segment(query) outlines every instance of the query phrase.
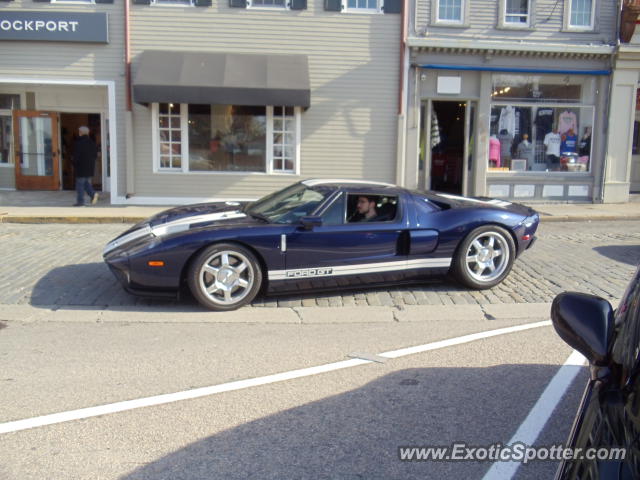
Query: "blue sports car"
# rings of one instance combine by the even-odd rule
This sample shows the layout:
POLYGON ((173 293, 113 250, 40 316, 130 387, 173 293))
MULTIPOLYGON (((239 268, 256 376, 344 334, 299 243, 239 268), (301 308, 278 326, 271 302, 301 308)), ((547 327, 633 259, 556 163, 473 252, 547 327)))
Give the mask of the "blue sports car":
POLYGON ((387 284, 449 273, 462 284, 475 289, 489 288, 501 282, 509 273, 515 258, 533 244, 540 216, 531 208, 510 202, 485 198, 468 198, 440 193, 413 191, 388 184, 350 180, 304 180, 251 203, 230 202, 197 204, 170 209, 141 222, 108 243, 104 250, 104 260, 128 292, 145 295, 176 295, 186 285, 202 306, 219 311, 233 310, 249 302, 259 293, 310 290, 360 285, 364 283, 387 284))

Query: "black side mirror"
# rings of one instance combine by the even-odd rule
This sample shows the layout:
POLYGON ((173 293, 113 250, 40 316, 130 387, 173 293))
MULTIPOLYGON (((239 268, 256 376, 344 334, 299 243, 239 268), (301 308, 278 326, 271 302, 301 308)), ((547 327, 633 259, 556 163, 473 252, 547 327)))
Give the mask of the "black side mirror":
POLYGON ((608 349, 613 332, 614 322, 614 310, 610 303, 604 299, 590 294, 566 292, 556 296, 552 304, 551 311, 551 318, 555 329, 559 336, 569 345, 584 355, 592 365, 606 365, 609 353, 608 349))
POLYGON ((313 230, 313 228, 318 227, 322 225, 322 217, 318 216, 305 216, 300 219, 300 222, 302 226, 305 230, 313 230))

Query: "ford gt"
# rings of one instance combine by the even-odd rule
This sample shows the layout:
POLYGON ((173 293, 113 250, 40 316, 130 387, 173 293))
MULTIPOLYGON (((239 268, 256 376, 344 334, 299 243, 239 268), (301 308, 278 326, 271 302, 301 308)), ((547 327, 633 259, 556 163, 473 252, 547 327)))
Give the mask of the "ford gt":
POLYGON ((254 202, 222 202, 197 204, 169 209, 137 224, 107 244, 103 256, 108 266, 127 291, 143 295, 176 295, 186 287, 202 305, 213 310, 223 311, 235 309, 252 301, 258 293, 311 290, 368 284, 387 285, 405 281, 418 281, 430 276, 448 274, 470 289, 492 288, 508 275, 516 258, 534 243, 539 216, 533 209, 516 203, 488 198, 469 198, 442 193, 411 190, 388 184, 353 180, 305 180, 289 186, 254 202))

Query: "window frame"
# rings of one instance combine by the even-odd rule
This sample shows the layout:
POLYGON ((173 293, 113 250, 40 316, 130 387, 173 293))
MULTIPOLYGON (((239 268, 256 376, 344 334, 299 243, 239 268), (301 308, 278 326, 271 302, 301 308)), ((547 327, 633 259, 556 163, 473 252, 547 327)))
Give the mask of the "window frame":
POLYGON ((499 0, 498 28, 503 29, 513 29, 517 30, 530 29, 534 26, 534 18, 535 7, 534 0, 527 0, 527 15, 526 13, 527 21, 524 23, 519 23, 507 22, 506 18, 507 16, 507 6, 508 0, 499 0))
POLYGON ((184 8, 185 7, 195 7, 195 0, 150 0, 150 6, 159 7, 180 7, 184 8))
POLYGON ((370 14, 374 15, 379 14, 384 14, 384 0, 376 0, 376 8, 370 8, 348 7, 348 0, 342 0, 342 13, 351 13, 370 14))
POLYGON ((302 106, 291 107, 295 110, 293 115, 294 125, 294 170, 274 170, 273 135, 274 106, 265 106, 266 114, 266 145, 265 171, 198 171, 189 169, 189 141, 188 118, 189 104, 180 103, 181 158, 181 168, 175 168, 161 167, 160 160, 160 146, 159 107, 160 103, 154 102, 151 106, 153 174, 174 174, 211 175, 273 175, 300 176, 301 120, 302 114, 302 106))
POLYGON ((440 8, 439 9, 441 0, 433 0, 431 3, 432 7, 431 16, 431 25, 434 26, 446 27, 463 28, 469 27, 469 12, 470 4, 469 0, 460 0, 461 4, 461 16, 460 20, 453 20, 441 19, 439 18, 440 8))
POLYGON ((281 6, 276 6, 254 5, 253 2, 255 0, 247 0, 247 9, 260 10, 272 11, 276 11, 291 10, 291 0, 284 0, 284 4, 281 6))
POLYGON ((51 4, 52 3, 74 5, 80 5, 84 4, 91 5, 95 5, 97 1, 93 0, 49 0, 51 4))
POLYGON ((572 10, 572 4, 574 0, 565 0, 564 7, 564 11, 563 26, 565 31, 580 32, 594 32, 596 29, 596 22, 595 18, 596 8, 598 0, 592 0, 591 8, 590 21, 590 26, 580 26, 571 24, 572 10))

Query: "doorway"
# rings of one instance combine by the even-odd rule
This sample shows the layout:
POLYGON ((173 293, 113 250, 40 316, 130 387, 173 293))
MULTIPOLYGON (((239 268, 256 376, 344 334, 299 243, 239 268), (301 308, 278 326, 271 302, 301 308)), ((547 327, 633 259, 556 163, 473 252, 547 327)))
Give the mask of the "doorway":
POLYGON ((455 194, 464 194, 465 151, 465 138, 467 134, 467 122, 466 117, 467 103, 462 101, 431 101, 430 131, 428 132, 429 140, 428 144, 431 149, 430 178, 430 189, 455 194))
POLYGON ((60 113, 60 127, 62 170, 62 188, 65 190, 75 190, 75 176, 72 163, 73 149, 75 141, 78 137, 78 128, 81 126, 87 126, 90 131, 89 135, 96 144, 98 148, 98 154, 96 162, 94 175, 92 181, 93 188, 97 191, 102 191, 102 163, 101 142, 102 140, 100 114, 92 113, 60 113))

